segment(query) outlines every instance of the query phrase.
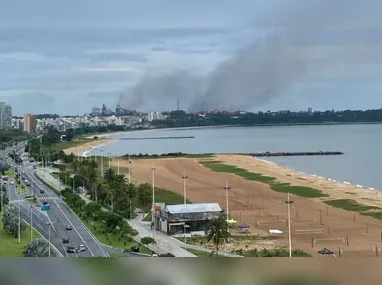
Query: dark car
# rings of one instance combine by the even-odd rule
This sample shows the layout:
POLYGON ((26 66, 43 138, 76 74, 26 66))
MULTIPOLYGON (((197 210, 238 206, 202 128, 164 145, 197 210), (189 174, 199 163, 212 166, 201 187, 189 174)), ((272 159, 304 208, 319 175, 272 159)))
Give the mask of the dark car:
POLYGON ((72 229, 71 225, 66 225, 65 229, 68 230, 72 230, 72 229))
POLYGON ((67 248, 67 252, 70 253, 76 253, 77 252, 76 248, 72 246, 68 246, 67 248))
POLYGON ((43 201, 43 205, 47 205, 49 203, 47 201, 43 201))
POLYGON ((63 238, 62 241, 62 243, 69 243, 69 239, 65 238, 63 238))
POLYGON ((40 193, 43 194, 46 192, 44 190, 40 190, 40 193))
POLYGON ((139 253, 137 252, 139 252, 139 248, 136 246, 132 246, 131 248, 131 252, 139 253))

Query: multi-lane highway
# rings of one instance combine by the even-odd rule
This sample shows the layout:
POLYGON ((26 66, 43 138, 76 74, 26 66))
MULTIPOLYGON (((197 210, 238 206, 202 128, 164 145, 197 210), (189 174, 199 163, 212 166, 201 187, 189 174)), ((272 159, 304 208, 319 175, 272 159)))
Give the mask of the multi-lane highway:
MULTIPOLYGON (((20 207, 20 217, 30 223, 32 219, 32 225, 47 239, 49 239, 49 226, 50 228, 50 240, 52 245, 64 256, 103 257, 107 256, 104 250, 104 246, 99 243, 86 227, 64 202, 61 197, 54 192, 36 177, 33 169, 18 165, 19 170, 24 171, 23 176, 31 183, 27 187, 30 194, 18 195, 16 185, 8 184, 8 195, 9 199, 17 208, 20 207), (33 206, 23 198, 33 193, 41 201, 47 201, 51 208, 49 211, 42 211, 40 206, 33 206), (78 253, 67 253, 67 246, 78 247, 83 244, 86 250, 78 253), (65 238, 70 243, 63 243, 65 238)), ((6 151, 1 151, 0 156, 5 157, 6 151)), ((21 145, 18 150, 19 152, 25 146, 21 145)), ((13 166, 12 160, 8 159, 8 161, 13 166)))

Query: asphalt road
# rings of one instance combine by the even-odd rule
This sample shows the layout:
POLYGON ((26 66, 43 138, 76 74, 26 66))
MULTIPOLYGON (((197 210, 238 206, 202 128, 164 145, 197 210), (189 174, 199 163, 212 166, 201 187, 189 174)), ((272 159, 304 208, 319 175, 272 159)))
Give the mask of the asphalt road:
MULTIPOLYGON (((49 224, 51 225, 50 230, 50 238, 51 242, 63 256, 103 257, 107 256, 103 248, 71 210, 58 195, 36 177, 33 170, 19 165, 17 166, 24 171, 25 178, 31 183, 27 187, 30 192, 18 196, 16 185, 7 184, 9 200, 17 207, 20 207, 20 217, 30 223, 32 213, 32 222, 34 227, 47 239, 49 239, 49 224), (40 207, 33 207, 29 202, 25 200, 25 196, 35 195, 42 201, 47 201, 51 207, 51 211, 42 211, 40 207), (87 248, 84 252, 76 253, 66 253, 66 247, 71 245, 77 247, 81 244, 87 248), (63 238, 69 239, 69 244, 62 244, 63 238), (66 230, 67 225, 71 225, 72 230, 66 230), (45 193, 39 193, 42 189, 45 193)), ((19 153, 23 153, 24 144, 20 144, 18 147, 14 148, 19 153)), ((11 149, 0 152, 0 156, 4 159, 11 149)), ((14 166, 10 158, 7 160, 14 166)))
MULTIPOLYGON (((124 253, 120 250, 116 249, 100 244, 71 210, 64 202, 61 197, 54 192, 44 183, 37 178, 31 165, 25 164, 24 166, 16 165, 23 171, 25 178, 31 183, 27 187, 29 192, 24 194, 18 195, 16 185, 8 184, 8 196, 10 201, 20 208, 20 217, 30 223, 32 215, 32 225, 37 231, 47 239, 49 239, 49 224, 51 224, 50 233, 51 244, 65 257, 73 257, 77 256, 86 257, 103 257, 107 256, 106 252, 111 253, 117 253, 124 256, 135 256, 128 253, 124 253), (41 201, 47 201, 51 207, 51 211, 42 211, 40 207, 33 206, 24 198, 35 195, 41 201), (71 245, 76 247, 81 244, 86 246, 86 251, 78 253, 67 253, 66 248, 71 245), (63 238, 69 239, 69 244, 62 244, 63 238), (71 226, 72 230, 66 230, 67 225, 71 226), (43 190, 44 193, 39 192, 43 190)), ((0 157, 6 160, 6 156, 13 148, 20 156, 23 152, 25 145, 24 143, 4 151, 0 151, 0 157)), ((11 165, 16 166, 9 157, 8 161, 11 165)))
MULTIPOLYGON (((46 201, 51 205, 51 210, 46 212, 47 215, 51 222, 53 227, 62 240, 63 238, 67 238, 73 246, 85 245, 86 251, 80 253, 80 256, 89 257, 105 257, 106 253, 88 230, 71 210, 58 195, 36 177, 32 171, 24 168, 25 176, 31 183, 30 189, 35 189, 35 195, 42 201, 46 201), (66 226, 71 226, 72 230, 66 230, 66 226), (45 193, 39 193, 42 189, 45 193)), ((76 254, 69 254, 69 256, 73 255, 76 256, 76 254)))

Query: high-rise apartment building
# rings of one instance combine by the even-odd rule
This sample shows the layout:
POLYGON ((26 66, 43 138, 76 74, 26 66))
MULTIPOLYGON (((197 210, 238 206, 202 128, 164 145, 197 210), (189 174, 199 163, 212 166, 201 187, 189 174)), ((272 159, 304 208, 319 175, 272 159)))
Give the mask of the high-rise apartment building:
POLYGON ((36 132, 37 121, 35 116, 30 114, 26 114, 24 117, 24 131, 29 133, 33 133, 36 132))
POLYGON ((12 109, 10 105, 8 105, 4 102, 0 102, 0 129, 11 129, 12 127, 12 109))

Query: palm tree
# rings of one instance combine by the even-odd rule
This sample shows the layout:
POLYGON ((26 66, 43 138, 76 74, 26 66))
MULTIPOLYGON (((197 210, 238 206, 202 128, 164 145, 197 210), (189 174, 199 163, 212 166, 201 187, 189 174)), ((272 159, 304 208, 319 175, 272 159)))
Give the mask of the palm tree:
POLYGON ((228 224, 226 220, 222 217, 218 217, 211 220, 209 222, 206 227, 205 231, 207 235, 207 242, 211 242, 212 241, 216 249, 216 254, 218 257, 218 254, 220 246, 227 242, 229 237, 230 237, 230 234, 228 230, 228 224))
POLYGON ((116 171, 112 169, 110 168, 106 170, 104 174, 104 177, 106 181, 110 184, 112 182, 116 175, 115 172, 116 171))

